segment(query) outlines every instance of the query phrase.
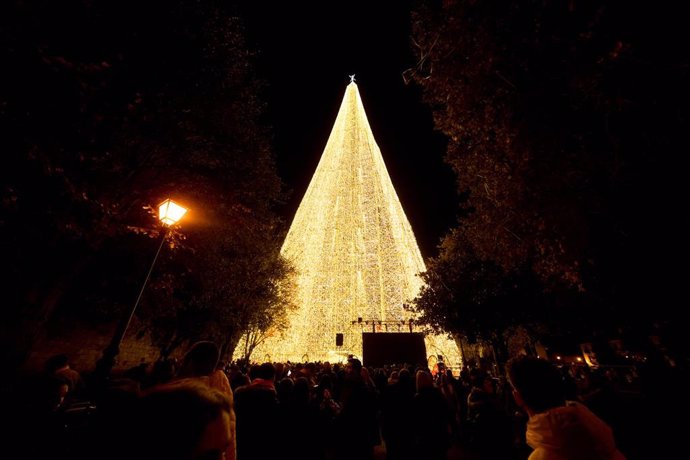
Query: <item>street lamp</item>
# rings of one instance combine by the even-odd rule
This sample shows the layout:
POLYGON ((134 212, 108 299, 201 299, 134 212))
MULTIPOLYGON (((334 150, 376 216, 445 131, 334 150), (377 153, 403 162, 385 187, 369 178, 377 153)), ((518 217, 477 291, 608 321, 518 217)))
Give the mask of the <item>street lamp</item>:
POLYGON ((164 225, 169 226, 173 225, 179 221, 186 213, 188 210, 178 204, 172 200, 168 198, 159 205, 159 218, 164 225))
POLYGON ((141 299, 154 267, 161 250, 170 231, 170 227, 176 223, 189 211, 172 200, 168 198, 159 205, 159 219, 166 228, 161 233, 160 243, 135 302, 132 307, 120 320, 113 336, 109 344, 105 349, 102 356, 96 364, 96 378, 102 382, 107 378, 115 363, 115 359, 120 350, 120 345, 125 335, 141 299))

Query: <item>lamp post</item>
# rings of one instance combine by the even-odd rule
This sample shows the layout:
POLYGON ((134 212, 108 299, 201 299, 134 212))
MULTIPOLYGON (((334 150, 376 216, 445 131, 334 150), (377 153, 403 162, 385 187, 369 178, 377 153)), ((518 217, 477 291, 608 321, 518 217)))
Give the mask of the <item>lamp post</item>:
POLYGON ((168 198, 159 205, 159 219, 166 228, 161 233, 160 243, 148 271, 137 297, 133 305, 119 321, 109 345, 105 349, 102 357, 97 361, 95 376, 99 381, 104 382, 109 375, 115 363, 115 359, 119 353, 121 343, 129 326, 142 297, 145 289, 162 248, 170 231, 170 227, 179 221, 188 210, 168 198))

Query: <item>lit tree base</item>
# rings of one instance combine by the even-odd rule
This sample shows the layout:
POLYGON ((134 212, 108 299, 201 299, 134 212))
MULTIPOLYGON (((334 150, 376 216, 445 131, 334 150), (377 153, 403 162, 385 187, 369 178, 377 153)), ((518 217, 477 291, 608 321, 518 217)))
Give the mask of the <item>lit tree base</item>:
MULTIPOLYGON (((335 337, 331 341, 331 346, 325 350, 321 348, 309 350, 303 349, 289 349, 295 341, 288 338, 273 337, 258 345, 252 354, 252 361, 259 362, 304 362, 327 361, 331 363, 344 363, 350 355, 362 359, 362 343, 361 330, 353 336, 359 335, 359 338, 353 337, 354 347, 335 347, 335 337)), ((445 366, 458 371, 462 366, 462 360, 457 346, 454 341, 443 334, 427 334, 425 338, 426 354, 428 359, 426 363, 407 363, 412 365, 419 364, 427 364, 431 369, 438 360, 437 356, 442 356, 445 366)), ((240 354, 236 353, 235 358, 239 358, 240 354)))

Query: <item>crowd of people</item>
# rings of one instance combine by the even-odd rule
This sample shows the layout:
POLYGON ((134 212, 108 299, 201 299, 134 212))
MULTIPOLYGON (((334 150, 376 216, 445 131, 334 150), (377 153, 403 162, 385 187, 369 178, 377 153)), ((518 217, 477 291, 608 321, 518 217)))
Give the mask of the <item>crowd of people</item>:
MULTIPOLYGON (((585 387, 581 380, 582 369, 558 368, 546 360, 529 357, 515 358, 508 363, 505 377, 493 375, 485 369, 464 367, 457 377, 449 369, 407 365, 392 365, 368 370, 354 357, 345 364, 315 363, 268 363, 249 365, 219 362, 219 349, 212 341, 195 343, 180 362, 170 360, 139 366, 101 386, 83 379, 62 354, 47 361, 44 375, 26 389, 29 396, 17 421, 17 439, 30 458, 49 456, 53 458, 216 459, 254 460, 297 456, 301 459, 373 459, 376 452, 388 459, 447 459, 452 445, 457 458, 484 459, 625 459, 615 440, 619 436, 635 437, 635 433, 616 433, 622 426, 607 415, 617 414, 613 393, 606 395, 607 382, 586 371, 585 387), (569 387, 576 375, 580 386, 569 387), (32 442, 37 434, 42 442, 32 442)), ((625 453, 628 458, 642 458, 633 442, 625 453)))

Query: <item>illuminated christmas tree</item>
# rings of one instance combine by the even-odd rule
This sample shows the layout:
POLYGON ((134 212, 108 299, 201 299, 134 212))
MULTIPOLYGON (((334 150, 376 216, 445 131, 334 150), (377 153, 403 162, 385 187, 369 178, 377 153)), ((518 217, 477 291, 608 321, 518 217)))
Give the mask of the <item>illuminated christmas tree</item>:
MULTIPOLYGON (((298 273, 296 300, 299 309, 292 315, 286 333, 270 337, 254 351, 253 360, 295 361, 318 360, 341 361, 349 354, 362 357, 362 331, 409 331, 412 315, 403 305, 415 297, 423 281, 416 275, 426 269, 412 230, 388 174, 379 148, 374 138, 355 81, 347 86, 344 98, 323 154, 293 221, 281 251, 283 255, 294 263, 298 273), (343 344, 336 348, 336 334, 342 334, 343 344)), ((448 364, 459 365, 457 348, 453 341, 438 335, 426 337, 427 355, 443 354, 448 364)))

